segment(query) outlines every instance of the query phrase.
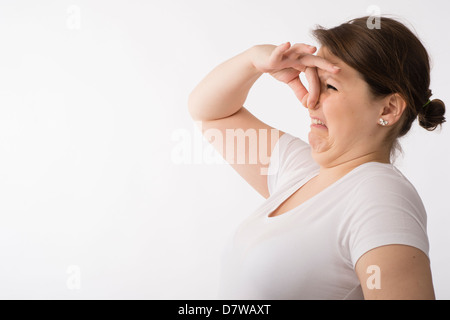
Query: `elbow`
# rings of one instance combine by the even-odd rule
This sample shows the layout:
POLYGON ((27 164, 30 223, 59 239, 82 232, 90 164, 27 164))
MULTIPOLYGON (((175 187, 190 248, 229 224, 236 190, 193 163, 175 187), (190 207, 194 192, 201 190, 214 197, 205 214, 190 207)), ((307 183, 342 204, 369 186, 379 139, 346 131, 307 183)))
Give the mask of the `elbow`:
POLYGON ((196 105, 194 92, 191 92, 188 97, 187 103, 187 107, 189 114, 193 120, 198 120, 198 114, 196 109, 199 109, 195 107, 196 105))
POLYGON ((189 114, 194 121, 201 121, 206 119, 205 112, 206 108, 205 110, 204 102, 203 104, 194 90, 189 94, 187 102, 187 107, 189 114))

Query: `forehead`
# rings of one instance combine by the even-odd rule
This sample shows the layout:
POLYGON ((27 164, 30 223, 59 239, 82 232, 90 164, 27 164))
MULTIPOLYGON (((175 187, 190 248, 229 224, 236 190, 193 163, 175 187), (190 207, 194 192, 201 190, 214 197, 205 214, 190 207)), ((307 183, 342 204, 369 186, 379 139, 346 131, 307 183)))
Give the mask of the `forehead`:
MULTIPOLYGON (((327 60, 333 64, 341 68, 341 71, 337 74, 332 76, 336 79, 342 81, 348 81, 352 80, 354 81, 363 80, 363 79, 359 72, 348 65, 340 59, 334 55, 325 47, 321 47, 318 51, 316 55, 323 58, 327 60)), ((322 75, 332 75, 324 70, 318 69, 318 73, 322 75)))

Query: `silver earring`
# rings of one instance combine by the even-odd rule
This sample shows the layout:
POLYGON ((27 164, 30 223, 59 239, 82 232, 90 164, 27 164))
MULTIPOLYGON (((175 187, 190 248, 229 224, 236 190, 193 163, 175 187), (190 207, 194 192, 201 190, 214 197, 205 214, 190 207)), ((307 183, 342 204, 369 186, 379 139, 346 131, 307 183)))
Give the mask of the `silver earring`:
POLYGON ((383 120, 381 117, 379 120, 379 124, 383 126, 385 126, 389 123, 388 122, 387 120, 383 120))

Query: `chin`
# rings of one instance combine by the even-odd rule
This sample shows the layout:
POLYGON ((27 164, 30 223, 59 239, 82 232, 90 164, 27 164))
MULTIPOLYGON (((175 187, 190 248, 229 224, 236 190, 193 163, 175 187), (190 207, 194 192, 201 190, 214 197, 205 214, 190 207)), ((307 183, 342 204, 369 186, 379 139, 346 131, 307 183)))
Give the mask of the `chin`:
POLYGON ((311 146, 312 154, 316 153, 317 154, 322 153, 329 149, 328 145, 329 145, 327 140, 323 137, 314 133, 310 132, 308 136, 309 145, 311 146))

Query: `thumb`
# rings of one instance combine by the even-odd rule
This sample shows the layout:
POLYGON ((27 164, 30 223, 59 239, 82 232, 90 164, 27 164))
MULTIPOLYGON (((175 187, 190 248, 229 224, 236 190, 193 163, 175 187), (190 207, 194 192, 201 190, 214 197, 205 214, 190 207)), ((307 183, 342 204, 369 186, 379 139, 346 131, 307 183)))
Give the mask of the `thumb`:
POLYGON ((307 107, 305 98, 306 98, 306 100, 309 95, 308 91, 307 90, 302 83, 299 77, 297 77, 288 83, 289 86, 293 91, 299 101, 306 107, 307 107))
POLYGON ((308 97, 310 96, 309 92, 306 94, 305 94, 301 101, 302 105, 307 109, 308 109, 308 97))

